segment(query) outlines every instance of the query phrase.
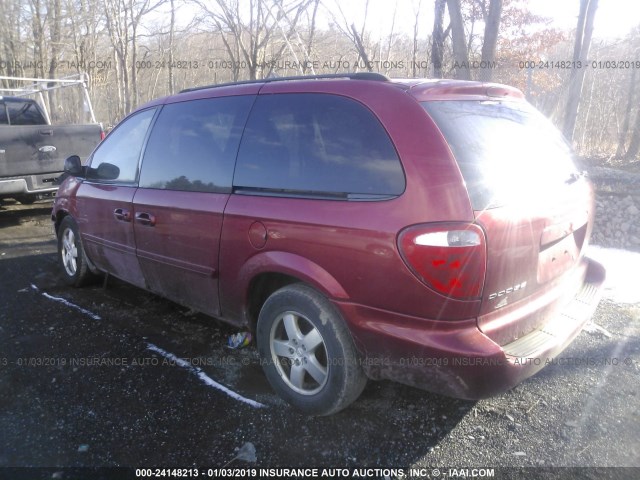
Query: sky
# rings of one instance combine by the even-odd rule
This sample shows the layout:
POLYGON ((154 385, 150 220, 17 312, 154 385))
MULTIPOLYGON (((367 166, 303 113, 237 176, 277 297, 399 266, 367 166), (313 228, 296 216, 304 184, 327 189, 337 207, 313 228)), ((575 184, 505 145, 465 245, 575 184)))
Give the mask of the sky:
MULTIPOLYGON (((640 3, 636 0, 599 0, 594 27, 594 37, 603 38, 613 38, 626 35, 634 27, 640 25, 640 3)), ((531 0, 529 4, 531 10, 538 14, 552 18, 559 28, 574 29, 576 25, 579 8, 579 0, 531 0)))
MULTIPOLYGON (((599 0, 599 4, 594 25, 594 38, 612 38, 623 36, 636 26, 640 25, 640 1, 634 0, 599 0)), ((369 10, 367 23, 372 32, 381 33, 384 37, 390 33, 393 13, 397 3, 397 12, 395 22, 395 31, 403 31, 412 36, 415 13, 419 0, 369 0, 369 10)), ((531 0, 526 2, 533 13, 553 19, 551 25, 561 29, 573 30, 576 26, 580 0, 531 0)), ((350 0, 349 2, 341 1, 340 4, 343 11, 349 19, 354 19, 357 27, 361 26, 364 15, 364 7, 366 0, 350 0)), ((425 37, 431 33, 433 22, 433 12, 434 0, 421 0, 421 16, 420 37, 425 37)), ((323 0, 323 2, 336 16, 340 15, 336 5, 341 0, 323 0)))
MULTIPOLYGON (((403 33, 412 38, 417 8, 420 3, 419 38, 427 38, 431 33, 433 27, 434 5, 435 0, 369 0, 369 6, 366 27, 374 40, 388 38, 394 20, 394 34, 403 33)), ((640 27, 640 0, 599 0, 594 29, 594 39, 607 40, 625 37, 633 27, 640 27)), ((579 10, 580 0, 523 0, 534 14, 550 18, 552 22, 550 26, 569 31, 575 30, 579 10)), ((359 30, 363 24, 366 0, 321 0, 324 7, 319 10, 318 28, 326 28, 330 22, 338 20, 344 28, 345 23, 342 14, 346 17, 349 27, 353 22, 359 30)), ((179 24, 183 27, 199 16, 193 3, 178 3, 179 7, 177 18, 179 24)), ((152 23, 168 24, 168 13, 163 9, 159 9, 153 16, 152 23)), ((476 33, 483 27, 477 25, 476 33)), ((448 22, 448 15, 445 19, 445 26, 448 22)), ((248 0, 239 0, 242 4, 248 0)), ((215 2, 209 0, 213 7, 215 2)))

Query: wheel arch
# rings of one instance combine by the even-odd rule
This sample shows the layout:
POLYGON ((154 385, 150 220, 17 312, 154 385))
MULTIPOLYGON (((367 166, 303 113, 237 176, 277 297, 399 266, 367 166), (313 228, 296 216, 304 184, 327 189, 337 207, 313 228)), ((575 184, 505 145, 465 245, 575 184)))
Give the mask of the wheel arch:
POLYGON ((53 214, 52 215, 52 220, 54 224, 54 230, 57 236, 59 232, 59 229, 60 225, 64 219, 65 218, 71 214, 67 211, 63 209, 59 209, 53 214))
POLYGON ((258 254, 250 259, 243 267, 239 273, 238 278, 245 287, 243 291, 245 292, 243 310, 245 319, 252 329, 255 329, 260 310, 269 296, 284 286, 296 283, 301 283, 309 286, 330 299, 348 300, 349 296, 337 279, 318 264, 302 256, 286 252, 277 252, 271 251, 258 254))

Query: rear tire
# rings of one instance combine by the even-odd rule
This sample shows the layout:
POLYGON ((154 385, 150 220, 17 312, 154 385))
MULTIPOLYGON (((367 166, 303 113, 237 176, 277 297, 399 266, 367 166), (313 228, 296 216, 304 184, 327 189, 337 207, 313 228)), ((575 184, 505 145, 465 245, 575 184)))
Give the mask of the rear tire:
POLYGON ((268 380, 278 395, 301 412, 312 415, 330 415, 345 408, 359 397, 366 384, 367 380, 359 362, 359 357, 348 329, 340 314, 327 298, 306 285, 294 284, 278 290, 267 299, 260 312, 257 327, 257 343, 263 367, 268 380))
POLYGON ((88 263, 81 240, 77 224, 72 217, 66 216, 62 221, 58 229, 58 257, 62 273, 66 283, 72 286, 79 287, 87 284, 94 277, 89 269, 88 263))

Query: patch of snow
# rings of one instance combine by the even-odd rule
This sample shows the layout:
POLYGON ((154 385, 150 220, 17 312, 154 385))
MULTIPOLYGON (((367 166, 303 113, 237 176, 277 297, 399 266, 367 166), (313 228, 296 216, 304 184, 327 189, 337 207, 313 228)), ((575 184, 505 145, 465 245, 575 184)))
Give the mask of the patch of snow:
POLYGON ((200 368, 195 366, 171 353, 164 350, 150 343, 147 343, 147 349, 155 352, 166 358, 177 365, 187 370, 198 377, 205 384, 221 391, 234 399, 245 403, 255 408, 263 408, 265 405, 256 401, 244 397, 212 379, 200 368))
POLYGON ((624 303, 629 304, 640 303, 640 288, 638 285, 637 276, 640 271, 640 253, 619 249, 607 248, 596 246, 590 246, 587 250, 587 256, 602 264, 606 270, 606 279, 603 294, 604 298, 609 299, 617 303, 624 303))
MULTIPOLYGON (((101 320, 100 316, 71 302, 63 298, 53 296, 43 291, 42 294, 45 298, 61 303, 86 315, 96 320, 101 320)), ((40 290, 35 284, 30 284, 31 289, 36 292, 40 292, 40 290)))
POLYGON ((63 304, 84 314, 95 320, 101 320, 100 316, 69 301, 63 298, 53 296, 45 292, 42 292, 42 295, 46 298, 63 304))

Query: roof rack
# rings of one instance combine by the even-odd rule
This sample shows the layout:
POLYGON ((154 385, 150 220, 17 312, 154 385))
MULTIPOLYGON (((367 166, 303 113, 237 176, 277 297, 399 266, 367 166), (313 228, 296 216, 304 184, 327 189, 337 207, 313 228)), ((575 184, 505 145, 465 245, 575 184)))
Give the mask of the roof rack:
POLYGON ((185 89, 180 91, 180 93, 192 92, 205 89, 229 86, 253 84, 271 83, 275 82, 288 81, 313 80, 324 79, 341 79, 364 80, 386 82, 391 81, 388 77, 382 74, 373 72, 358 72, 356 73, 334 74, 327 74, 304 76, 299 76, 277 77, 253 80, 216 84, 185 89))

